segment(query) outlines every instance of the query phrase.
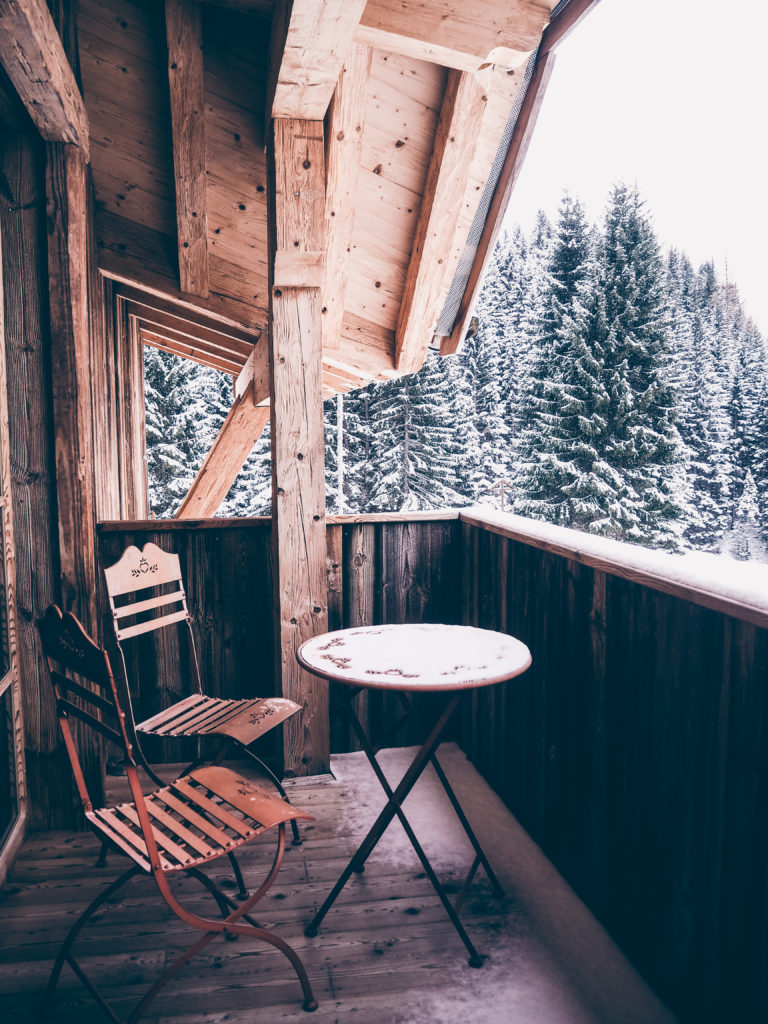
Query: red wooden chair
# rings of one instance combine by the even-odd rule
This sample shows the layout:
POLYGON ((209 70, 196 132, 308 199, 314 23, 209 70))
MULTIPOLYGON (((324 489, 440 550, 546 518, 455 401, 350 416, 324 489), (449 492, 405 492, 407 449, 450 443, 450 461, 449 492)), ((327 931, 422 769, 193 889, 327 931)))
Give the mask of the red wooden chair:
MULTIPOLYGON (((283 798, 288 799, 280 781, 263 761, 251 750, 251 745, 270 730, 301 710, 301 705, 283 698, 259 698, 236 700, 204 696, 202 688, 199 665, 183 583, 178 555, 164 551, 151 542, 142 549, 130 545, 115 564, 105 569, 107 590, 126 686, 128 682, 123 641, 177 624, 186 629, 191 654, 193 693, 135 726, 137 732, 145 736, 186 737, 221 736, 224 742, 213 763, 224 761, 235 749, 252 757, 271 779, 283 798)), ((292 821, 293 844, 301 843, 296 821, 292 821)), ((147 769, 151 771, 136 741, 136 754, 147 769)))
POLYGON ((72 954, 72 947, 82 928, 102 904, 137 874, 152 874, 164 902, 181 920, 202 933, 167 967, 134 1008, 127 1022, 131 1024, 139 1019, 163 986, 193 957, 218 936, 256 938, 275 947, 287 957, 301 982, 305 1010, 313 1011, 317 1006, 304 966, 297 954, 281 937, 259 926, 248 913, 273 884, 284 853, 286 821, 312 817, 225 767, 215 765, 197 769, 144 795, 131 742, 130 714, 121 704, 107 653, 93 642, 75 617, 52 605, 38 622, 44 652, 47 657, 61 729, 88 825, 103 843, 129 857, 132 865, 87 907, 70 930, 56 958, 45 997, 44 1013, 52 1007, 62 967, 66 961, 112 1021, 119 1020, 72 954), (122 804, 94 809, 79 760, 69 718, 77 718, 113 742, 122 752, 132 799, 122 804), (277 847, 271 867, 259 887, 240 904, 217 887, 199 867, 235 850, 275 825, 278 829, 277 847), (168 881, 178 873, 185 873, 204 885, 218 905, 221 918, 205 918, 179 904, 168 881))

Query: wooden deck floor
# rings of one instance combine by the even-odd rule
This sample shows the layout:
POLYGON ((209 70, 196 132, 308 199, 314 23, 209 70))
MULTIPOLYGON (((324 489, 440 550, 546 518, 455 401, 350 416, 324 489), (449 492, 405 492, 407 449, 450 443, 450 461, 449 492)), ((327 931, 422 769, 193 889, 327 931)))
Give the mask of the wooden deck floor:
MULTIPOLYGON (((304 938, 303 930, 384 801, 362 755, 343 755, 334 760, 335 779, 318 779, 294 785, 290 799, 317 816, 301 847, 288 846, 283 867, 258 916, 296 948, 307 966, 320 1006, 313 1016, 302 1012, 299 987, 287 961, 273 949, 247 942, 215 941, 161 993, 146 1019, 161 1024, 259 1024, 263 1021, 380 1024, 426 1024, 430 1022, 529 1024, 667 1024, 672 1020, 456 748, 448 744, 440 756, 466 807, 471 808, 508 895, 496 900, 482 877, 474 886, 461 917, 487 961, 481 970, 470 969, 462 946, 398 824, 392 827, 361 876, 351 880, 316 938, 304 938)), ((37 1010, 56 949, 80 909, 123 868, 116 855, 104 870, 94 866, 98 846, 89 834, 49 833, 31 837, 12 872, 0 906, 0 1015, 3 1024, 25 1024, 37 1010)), ((85 930, 78 944, 81 961, 122 1018, 169 958, 186 943, 187 930, 159 902, 150 880, 139 879, 123 890, 122 899, 85 930)), ((425 779, 407 804, 417 830, 441 871, 457 883, 468 852, 432 779, 425 779)), ((105 1019, 65 966, 53 1024, 87 1024, 105 1019)), ((242 858, 246 874, 271 858, 271 843, 252 843, 242 858)), ((204 913, 209 899, 184 879, 178 889, 204 913)), ((387 764, 395 776, 402 766, 402 752, 391 751, 387 764)), ((221 882, 226 870, 213 872, 221 882)))

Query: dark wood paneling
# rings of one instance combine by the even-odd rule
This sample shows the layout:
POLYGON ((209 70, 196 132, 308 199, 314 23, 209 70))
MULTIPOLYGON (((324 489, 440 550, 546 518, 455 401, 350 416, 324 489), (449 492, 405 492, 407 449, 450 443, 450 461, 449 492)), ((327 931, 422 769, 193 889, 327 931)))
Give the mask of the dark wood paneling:
POLYGON ((520 678, 478 694, 460 735, 466 751, 527 829, 656 990, 685 1021, 768 1020, 768 698, 764 686, 768 652, 768 630, 475 526, 464 525, 465 621, 510 632, 531 646, 534 666, 520 678))
MULTIPOLYGON (((128 544, 142 545, 151 541, 180 555, 206 693, 228 697, 269 696, 273 694, 270 671, 273 654, 272 607, 271 527, 268 519, 182 524, 178 522, 127 524, 123 530, 114 523, 100 529, 100 566, 114 563, 128 544)), ((327 529, 330 628, 402 621, 460 622, 460 524, 455 520, 334 524, 327 529)), ((133 648, 126 644, 136 717, 144 717, 188 693, 189 678, 187 654, 171 629, 162 637, 138 637, 133 648)), ((363 694, 362 719, 380 741, 400 714, 396 697, 377 694, 370 703, 363 694)), ((331 738, 333 752, 343 752, 357 747, 331 690, 331 738)), ((150 758, 163 761, 182 760, 193 752, 178 741, 158 741, 146 751, 150 758)), ((418 714, 393 744, 414 743, 422 739, 422 723, 418 714)), ((263 753, 277 764, 278 748, 267 738, 263 753)), ((112 633, 108 612, 103 604, 105 637, 112 633)))

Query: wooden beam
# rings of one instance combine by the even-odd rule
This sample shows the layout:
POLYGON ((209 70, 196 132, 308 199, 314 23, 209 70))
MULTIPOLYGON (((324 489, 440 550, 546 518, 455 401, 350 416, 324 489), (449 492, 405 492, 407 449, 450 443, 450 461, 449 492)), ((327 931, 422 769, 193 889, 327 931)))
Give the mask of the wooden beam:
MULTIPOLYGON (((309 285, 288 288, 270 287, 271 314, 270 363, 272 419, 273 523, 273 554, 275 597, 276 669, 283 694, 303 705, 303 714, 284 723, 285 771, 290 775, 314 774, 329 771, 328 687, 299 667, 294 654, 304 640, 327 630, 324 453, 322 394, 322 321, 320 288, 309 285)), ((277 118, 273 123, 268 154, 270 173, 270 263, 282 252, 293 250, 316 252, 325 250, 325 187, 323 122, 277 118)))
POLYGON ((487 87, 471 74, 452 70, 449 74, 406 278, 396 333, 396 368, 405 374, 421 368, 432 338, 447 287, 443 270, 443 262, 452 245, 477 141, 478 126, 482 124, 485 106, 488 101, 487 87))
POLYGON ((268 348, 266 338, 256 346, 236 381, 233 405, 198 473, 176 514, 176 519, 199 519, 213 517, 230 489, 269 419, 270 411, 269 405, 260 405, 269 395, 268 348))
POLYGON ((89 325, 87 237, 87 170, 84 151, 71 146, 49 144, 47 148, 46 175, 48 238, 48 266, 53 377, 54 434, 60 565, 59 599, 63 608, 74 612, 88 630, 95 631, 98 621, 96 597, 94 468, 93 455, 93 416, 91 404, 91 355, 89 325))
POLYGON ((293 0, 292 4, 281 3, 274 19, 270 77, 267 95, 267 109, 273 117, 321 120, 325 115, 367 0, 293 0))
POLYGON ((528 85, 478 246, 451 335, 440 351, 446 353, 458 350, 470 326, 475 304, 483 282, 513 190, 525 157, 554 64, 556 48, 600 0, 571 0, 544 32, 537 55, 533 75, 528 85))
POLYGON ((141 343, 232 375, 237 375, 243 369, 243 363, 215 354, 182 335, 178 335, 163 328, 160 333, 132 317, 131 319, 136 325, 141 343))
POLYGON ((538 44, 543 30, 549 21, 549 5, 535 0, 474 0, 473 4, 458 0, 431 0, 430 4, 416 0, 368 0, 356 38, 374 48, 472 73, 493 63, 511 69, 521 65, 538 44))
POLYGON ((206 186, 206 165, 202 20, 200 4, 189 0, 166 0, 165 7, 173 146, 180 286, 182 291, 207 298, 209 292, 208 271, 208 228, 206 186))
POLYGON ((370 47, 355 43, 346 59, 332 98, 329 112, 326 160, 326 255, 322 297, 324 350, 338 350, 341 342, 348 267, 354 222, 355 208, 372 54, 370 47))
POLYGON ((46 141, 71 143, 81 148, 87 160, 89 156, 88 120, 84 103, 60 38, 44 0, 0 0, 0 61, 40 134, 46 141))

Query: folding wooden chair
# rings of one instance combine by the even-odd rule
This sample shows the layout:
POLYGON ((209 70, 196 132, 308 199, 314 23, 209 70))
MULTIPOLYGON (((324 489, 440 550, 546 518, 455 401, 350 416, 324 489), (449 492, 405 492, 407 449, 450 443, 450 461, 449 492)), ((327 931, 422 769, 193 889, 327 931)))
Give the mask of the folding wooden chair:
POLYGON ((259 926, 248 913, 267 891, 277 875, 285 847, 285 822, 311 816, 221 765, 201 768, 143 795, 130 738, 130 718, 120 701, 107 653, 92 641, 75 617, 52 605, 37 623, 50 672, 61 729, 88 824, 102 842, 129 857, 133 864, 86 908, 71 929, 58 954, 49 980, 43 1012, 51 1009, 63 964, 67 963, 112 1021, 120 1021, 71 953, 74 940, 94 913, 134 875, 151 873, 166 904, 182 921, 203 933, 171 962, 134 1008, 127 1022, 131 1024, 139 1019, 164 985, 191 959, 219 935, 251 937, 274 946, 288 958, 302 986, 305 1010, 313 1011, 317 1006, 304 966, 296 952, 279 936, 259 926), (69 718, 78 718, 122 749, 132 801, 94 810, 85 782, 69 718), (233 851, 273 826, 278 826, 277 847, 273 862, 262 884, 239 906, 199 869, 201 865, 233 851), (216 901, 222 918, 206 918, 181 906, 170 889, 169 876, 183 872, 200 882, 216 901))
MULTIPOLYGON (((165 552, 152 542, 140 549, 130 545, 115 564, 105 569, 107 591, 127 689, 130 694, 123 641, 176 624, 186 628, 192 663, 194 692, 166 709, 136 725, 137 732, 145 736, 184 737, 223 736, 224 742, 213 763, 220 763, 236 748, 250 756, 270 778, 283 798, 288 799, 280 781, 269 768, 249 747, 270 730, 301 710, 301 705, 283 698, 226 699, 204 696, 202 688, 199 665, 183 583, 178 554, 165 552)), ((146 769, 152 773, 137 740, 135 752, 146 769)), ((301 841, 296 822, 292 821, 293 844, 298 845, 301 841)), ((201 762, 195 761, 189 770, 201 762)))

